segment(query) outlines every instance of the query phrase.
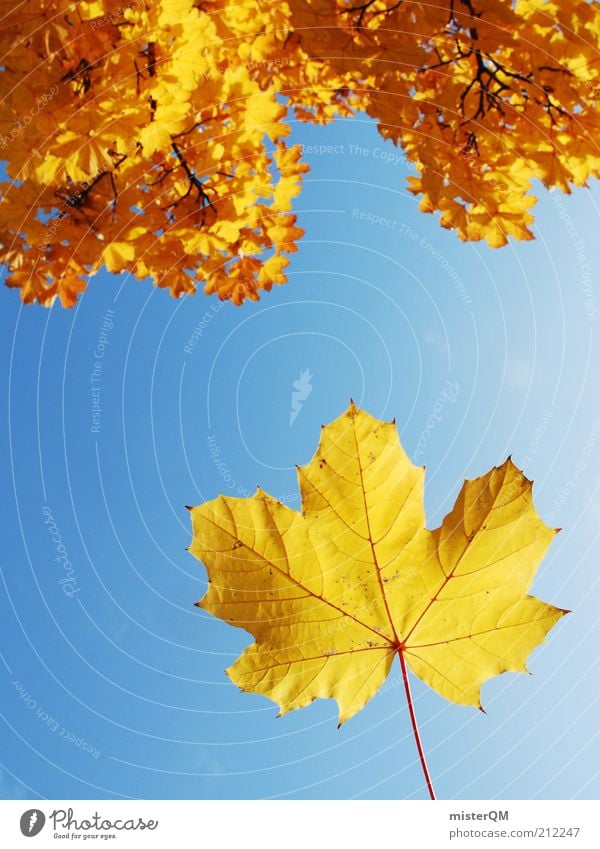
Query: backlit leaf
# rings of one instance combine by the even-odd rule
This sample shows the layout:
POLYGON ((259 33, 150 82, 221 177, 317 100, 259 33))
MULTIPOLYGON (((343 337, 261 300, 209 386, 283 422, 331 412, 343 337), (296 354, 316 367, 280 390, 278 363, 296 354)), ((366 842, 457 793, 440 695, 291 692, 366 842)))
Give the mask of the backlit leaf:
POLYGON ((259 489, 252 498, 221 497, 192 509, 193 541, 189 551, 206 565, 210 586, 199 607, 250 633, 255 641, 227 671, 241 689, 271 697, 284 713, 324 697, 338 701, 340 723, 351 717, 373 697, 387 676, 396 656, 440 695, 456 703, 479 707, 482 683, 504 671, 525 672, 527 657, 566 612, 527 594, 538 567, 556 532, 541 520, 532 501, 532 484, 509 459, 483 476, 465 482, 454 507, 437 530, 427 530, 424 509, 424 469, 411 464, 398 439, 395 424, 380 421, 351 405, 347 412, 322 430, 319 448, 310 463, 298 469, 303 513, 289 509, 259 489))

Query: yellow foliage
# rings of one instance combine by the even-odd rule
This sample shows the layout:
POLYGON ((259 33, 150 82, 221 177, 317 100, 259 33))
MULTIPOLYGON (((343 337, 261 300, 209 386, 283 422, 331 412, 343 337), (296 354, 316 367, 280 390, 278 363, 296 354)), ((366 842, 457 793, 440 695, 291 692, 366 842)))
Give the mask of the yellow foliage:
POLYGON ((481 477, 465 482, 454 507, 436 531, 426 530, 424 508, 424 469, 412 464, 401 447, 394 423, 381 422, 353 405, 339 418, 322 430, 319 448, 310 463, 298 470, 303 512, 292 511, 259 489, 251 498, 222 497, 191 509, 193 541, 189 551, 206 565, 210 586, 199 607, 250 633, 256 640, 227 671, 231 679, 243 690, 265 695, 277 702, 282 714, 321 698, 336 698, 341 723, 357 713, 382 686, 396 655, 433 689, 452 702, 479 707, 482 682, 505 671, 524 672, 527 657, 565 612, 527 594, 539 564, 556 532, 541 520, 532 501, 532 484, 510 460, 481 477))
POLYGON ((532 180, 569 192, 600 173, 600 158, 595 141, 600 131, 599 4, 524 0, 447 0, 438 5, 380 0, 353 4, 345 0, 297 0, 271 4, 181 0, 124 3, 117 0, 25 0, 21 3, 1 3, 0 46, 4 57, 0 74, 0 156, 7 160, 8 180, 0 186, 0 260, 8 266, 7 284, 21 289, 24 300, 71 304, 88 276, 105 261, 112 272, 127 270, 169 287, 175 296, 198 285, 238 304, 285 280, 281 255, 276 264, 268 257, 293 251, 301 232, 289 214, 306 169, 297 146, 288 147, 288 106, 297 120, 323 124, 361 109, 376 119, 382 136, 401 146, 416 170, 409 186, 425 212, 440 214, 440 223, 464 240, 483 240, 498 248, 510 238, 531 239, 532 180), (286 231, 291 240, 276 247, 274 229, 286 231), (40 245, 40 219, 53 237, 40 245), (131 234, 142 226, 148 231, 146 240, 131 234), (253 244, 251 260, 244 247, 253 244))

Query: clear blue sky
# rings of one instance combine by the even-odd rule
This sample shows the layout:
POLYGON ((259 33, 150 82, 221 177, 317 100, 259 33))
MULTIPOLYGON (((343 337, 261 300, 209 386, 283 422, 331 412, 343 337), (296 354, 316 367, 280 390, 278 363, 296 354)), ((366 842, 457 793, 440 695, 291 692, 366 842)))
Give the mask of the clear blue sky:
POLYGON ((483 687, 487 715, 448 703, 414 679, 416 709, 436 788, 442 798, 597 798, 600 791, 598 534, 600 462, 598 186, 566 196, 544 192, 536 210, 536 240, 492 251, 484 245, 464 244, 417 210, 417 201, 403 189, 407 168, 391 145, 383 145, 372 121, 360 118, 325 128, 297 126, 297 142, 337 146, 328 153, 306 153, 312 168, 296 207, 306 235, 291 265, 290 283, 239 309, 199 295, 176 301, 149 284, 98 274, 74 311, 22 307, 16 293, 1 287, 2 418, 7 417, 9 438, 2 443, 4 542, 0 551, 1 705, 0 793, 7 798, 235 798, 426 797, 398 672, 362 713, 337 731, 335 703, 325 700, 279 719, 268 699, 238 692, 223 672, 251 639, 193 606, 206 588, 204 568, 185 551, 191 536, 186 508, 219 494, 249 494, 257 485, 299 507, 294 464, 307 462, 316 447, 320 425, 340 415, 350 397, 377 417, 395 418, 406 450, 427 466, 426 507, 430 528, 448 511, 464 478, 483 473, 509 455, 535 480, 535 502, 548 523, 563 526, 537 576, 533 589, 541 598, 572 610, 530 660, 533 676, 506 674, 483 687), (312 390, 290 426, 293 383, 308 369, 312 390), (581 280, 590 274, 596 291, 584 293, 581 280))

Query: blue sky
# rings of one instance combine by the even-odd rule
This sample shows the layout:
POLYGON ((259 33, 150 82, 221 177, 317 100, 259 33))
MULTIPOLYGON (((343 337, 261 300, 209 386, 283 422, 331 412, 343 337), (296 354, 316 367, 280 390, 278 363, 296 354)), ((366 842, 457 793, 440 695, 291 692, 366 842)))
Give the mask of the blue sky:
POLYGON ((395 420, 407 452, 425 466, 428 527, 435 527, 450 508, 464 478, 483 473, 510 455, 535 482, 535 501, 545 521, 562 527, 532 587, 541 598, 572 610, 530 660, 532 676, 506 674, 483 686, 484 714, 446 702, 413 678, 416 709, 436 789, 442 798, 597 798, 600 791, 598 705, 598 547, 600 456, 598 186, 566 196, 544 192, 536 208, 536 240, 493 251, 482 244, 464 244, 419 210, 404 187, 407 168, 393 145, 383 144, 372 121, 360 118, 326 127, 294 127, 312 169, 295 206, 306 235, 291 263, 290 283, 239 309, 200 295, 176 301, 149 284, 98 274, 74 311, 22 307, 16 293, 1 288, 3 386, 1 408, 10 438, 2 444, 4 543, 1 552, 0 622, 2 627, 0 793, 7 798, 35 797, 64 798, 426 798, 397 667, 366 709, 337 731, 335 703, 326 700, 276 720, 277 707, 262 697, 239 693, 223 672, 252 638, 193 606, 206 589, 204 568, 184 550, 190 541, 189 505, 220 494, 249 494, 258 485, 298 509, 295 465, 307 462, 316 448, 320 426, 341 414, 351 397, 374 415, 395 420), (311 391, 291 425, 293 383, 309 370, 311 391))

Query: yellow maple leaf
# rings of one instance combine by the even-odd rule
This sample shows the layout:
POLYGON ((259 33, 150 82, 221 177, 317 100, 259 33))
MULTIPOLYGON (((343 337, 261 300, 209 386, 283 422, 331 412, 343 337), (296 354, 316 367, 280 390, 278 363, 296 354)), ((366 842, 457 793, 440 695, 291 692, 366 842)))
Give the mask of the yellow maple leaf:
POLYGON ((107 268, 111 271, 117 273, 123 270, 125 264, 131 262, 135 256, 135 247, 132 243, 126 242, 112 242, 103 250, 103 260, 107 268))
POLYGON ((423 468, 412 464, 400 444, 394 423, 381 422, 352 405, 343 415, 322 430, 319 448, 310 463, 298 470, 303 512, 291 510, 259 489, 251 498, 222 497, 191 509, 193 536, 190 552, 206 565, 210 586, 199 607, 254 635, 255 641, 226 672, 242 690, 265 695, 277 702, 282 714, 323 697, 338 701, 340 724, 358 712, 378 690, 398 656, 410 701, 407 667, 442 696, 456 703, 481 707, 480 688, 487 679, 506 671, 525 671, 527 657, 565 612, 526 593, 540 562, 556 533, 541 520, 532 501, 532 484, 510 460, 481 477, 465 482, 454 507, 436 531, 425 529, 423 468))

